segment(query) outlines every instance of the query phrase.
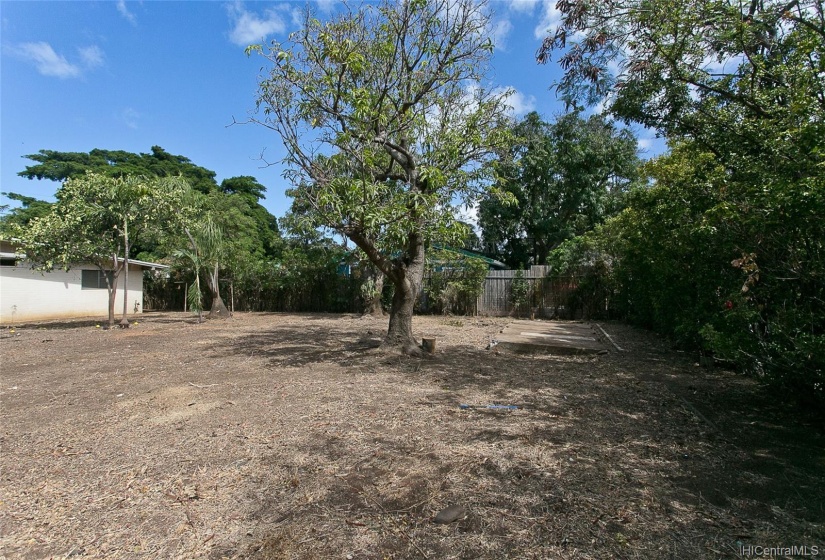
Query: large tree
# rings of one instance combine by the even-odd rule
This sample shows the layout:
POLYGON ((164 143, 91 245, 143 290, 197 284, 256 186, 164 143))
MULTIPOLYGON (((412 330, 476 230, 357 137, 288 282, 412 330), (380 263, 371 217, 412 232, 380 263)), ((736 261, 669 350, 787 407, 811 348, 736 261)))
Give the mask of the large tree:
POLYGON ((518 204, 510 204, 495 196, 484 197, 479 206, 479 224, 483 231, 483 244, 486 252, 514 268, 531 264, 545 264, 549 252, 565 240, 588 231, 617 209, 621 196, 639 175, 636 139, 629 131, 619 129, 603 117, 595 115, 585 119, 575 112, 560 117, 553 123, 545 123, 535 111, 513 126, 515 141, 509 151, 500 158, 498 188, 512 194, 518 204))
POLYGON ((412 329, 413 306, 423 280, 425 244, 433 235, 442 238, 465 233, 454 217, 454 203, 473 199, 485 183, 489 170, 483 163, 507 138, 498 128, 505 111, 505 94, 493 92, 484 82, 493 45, 488 37, 489 18, 483 5, 471 0, 384 1, 376 5, 368 4, 355 9, 343 6, 343 13, 323 23, 307 12, 302 29, 292 35, 287 43, 268 48, 250 47, 268 59, 272 66, 260 83, 258 105, 261 117, 253 119, 279 133, 287 150, 288 175, 296 186, 291 193, 307 211, 303 216, 312 226, 330 227, 354 242, 395 287, 385 345, 415 352, 416 344, 412 329))
POLYGON ((25 254, 35 268, 45 271, 58 267, 67 270, 81 263, 91 263, 99 268, 107 286, 109 297, 109 325, 114 325, 116 292, 119 279, 123 276, 123 314, 121 325, 128 326, 128 270, 131 245, 153 229, 167 227, 174 222, 173 217, 179 215, 181 202, 189 186, 180 178, 150 179, 139 177, 114 178, 88 172, 85 176, 67 180, 56 193, 57 201, 52 205, 48 214, 34 219, 19 231, 25 254))

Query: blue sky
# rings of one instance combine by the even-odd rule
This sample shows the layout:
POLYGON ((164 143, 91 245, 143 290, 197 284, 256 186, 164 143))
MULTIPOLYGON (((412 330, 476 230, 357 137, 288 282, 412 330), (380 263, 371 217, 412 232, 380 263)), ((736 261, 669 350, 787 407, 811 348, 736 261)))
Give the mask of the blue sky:
MULTIPOLYGON (((279 217, 290 207, 281 165, 265 167, 260 160, 262 152, 271 163, 284 157, 280 139, 275 133, 257 125, 232 125, 233 120, 243 121, 254 108, 257 79, 265 60, 244 55, 244 46, 264 40, 283 40, 297 27, 297 14, 306 2, 122 1, 22 2, 0 1, 1 60, 0 65, 0 190, 51 200, 58 184, 47 181, 30 181, 16 175, 32 162, 22 157, 45 149, 86 153, 95 148, 148 153, 154 144, 216 172, 218 181, 232 176, 253 175, 268 188, 264 206, 279 217)), ((537 66, 533 57, 547 28, 555 21, 555 0, 494 0, 491 33, 497 45, 490 85, 516 89, 510 100, 515 116, 535 109, 549 120, 564 109, 549 89, 559 72, 555 65, 537 66)), ((640 145, 650 155, 662 150, 662 142, 643 130, 640 145)), ((312 2, 321 17, 338 8, 333 0, 312 2)))

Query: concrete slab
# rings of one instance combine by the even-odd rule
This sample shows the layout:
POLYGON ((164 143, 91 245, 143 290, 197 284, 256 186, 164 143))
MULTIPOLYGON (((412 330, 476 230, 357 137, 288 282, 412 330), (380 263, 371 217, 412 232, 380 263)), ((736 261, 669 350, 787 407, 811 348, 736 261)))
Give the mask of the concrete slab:
POLYGON ((530 321, 514 321, 506 326, 503 331, 496 337, 499 347, 503 350, 521 353, 579 354, 594 354, 609 350, 601 340, 601 333, 594 324, 579 322, 530 321))

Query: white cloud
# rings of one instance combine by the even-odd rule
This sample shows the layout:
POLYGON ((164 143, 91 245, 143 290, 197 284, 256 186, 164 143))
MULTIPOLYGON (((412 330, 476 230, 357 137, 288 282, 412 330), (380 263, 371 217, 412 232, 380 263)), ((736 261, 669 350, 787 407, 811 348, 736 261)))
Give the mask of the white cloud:
POLYGON ((497 50, 506 51, 507 42, 507 38, 513 27, 512 23, 507 19, 497 21, 490 31, 490 35, 494 45, 497 50))
POLYGON ((320 12, 328 15, 332 13, 339 2, 339 0, 316 0, 316 3, 320 12))
POLYGON ((39 73, 45 76, 57 77, 63 79, 80 77, 84 70, 95 68, 104 65, 104 52, 97 46, 93 45, 76 49, 80 60, 78 63, 71 62, 64 56, 56 52, 48 42, 34 42, 32 43, 23 43, 15 47, 11 47, 9 51, 19 57, 35 65, 39 73))
POLYGON ((281 15, 271 9, 266 10, 263 17, 256 13, 247 11, 242 2, 237 1, 227 7, 233 27, 229 34, 229 39, 234 43, 240 46, 244 46, 265 40, 270 35, 284 32, 286 27, 281 15))
POLYGON ((549 34, 552 35, 555 31, 556 28, 561 21, 562 15, 561 11, 556 8, 556 0, 542 0, 542 18, 540 22, 536 27, 534 31, 535 38, 541 40, 549 34))
POLYGON ((512 116, 517 117, 522 116, 534 110, 536 105, 536 98, 532 95, 526 95, 513 88, 498 88, 493 92, 498 93, 503 93, 508 90, 510 94, 504 102, 510 107, 509 111, 512 116))
POLYGON ((23 43, 13 50, 23 58, 28 60, 36 65, 38 71, 43 75, 64 78, 78 77, 81 73, 81 69, 76 65, 72 64, 64 57, 56 53, 49 43, 43 42, 38 42, 34 43, 23 43))
POLYGON ((119 13, 132 24, 135 25, 137 24, 136 16, 128 10, 125 0, 118 0, 116 6, 119 13))
POLYGON ((138 129, 138 121, 141 115, 134 109, 130 107, 126 107, 121 114, 121 119, 126 125, 128 127, 132 129, 138 129))
POLYGON ((525 14, 532 15, 539 0, 507 0, 508 6, 511 11, 525 14))
POLYGON ((653 144, 654 139, 652 138, 639 138, 637 143, 638 145, 639 150, 647 150, 651 148, 653 144))
POLYGON ((299 9, 295 8, 290 10, 290 14, 291 22, 294 28, 303 28, 304 22, 305 12, 299 9))
POLYGON ((102 66, 104 62, 104 55, 102 50, 98 47, 93 45, 93 46, 78 48, 78 51, 81 59, 87 68, 92 68, 102 66))

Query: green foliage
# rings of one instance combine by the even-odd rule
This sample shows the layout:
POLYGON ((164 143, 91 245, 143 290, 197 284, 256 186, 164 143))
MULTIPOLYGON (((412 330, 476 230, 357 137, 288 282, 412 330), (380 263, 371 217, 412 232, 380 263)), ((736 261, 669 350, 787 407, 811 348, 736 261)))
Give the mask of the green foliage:
POLYGON ((825 337, 825 253, 823 249, 825 226, 819 216, 825 215, 825 186, 821 179, 790 183, 756 185, 734 181, 713 155, 697 149, 692 143, 675 146, 672 153, 649 164, 649 170, 656 182, 654 187, 632 192, 627 209, 592 232, 566 244, 554 253, 552 261, 558 272, 574 270, 584 276, 595 270, 606 289, 612 311, 632 322, 668 334, 682 347, 703 350, 754 374, 792 394, 809 401, 825 402, 825 359, 820 351, 825 337))
POLYGON ((476 299, 482 294, 484 281, 488 272, 488 264, 482 260, 474 258, 452 250, 435 248, 428 252, 425 277, 425 291, 429 310, 436 313, 451 314, 472 314, 475 310, 476 299))
POLYGON ((203 309, 202 303, 203 299, 200 280, 202 273, 210 292, 214 307, 217 302, 223 307, 219 289, 220 270, 227 253, 227 246, 223 231, 208 214, 205 219, 201 220, 190 228, 186 227, 185 231, 189 242, 189 248, 176 250, 173 255, 181 261, 188 262, 195 279, 188 293, 189 305, 192 310, 198 311, 199 317, 203 309))
POLYGON ((138 154, 116 150, 93 149, 89 153, 63 152, 51 150, 43 150, 24 157, 39 163, 27 167, 17 175, 30 179, 47 179, 60 182, 85 175, 89 171, 115 178, 123 178, 128 176, 165 177, 183 176, 194 190, 204 193, 216 191, 215 172, 196 165, 184 156, 170 154, 158 146, 152 146, 150 154, 142 153, 138 154))
POLYGON ((602 226, 597 226, 594 230, 583 235, 568 240, 552 251, 548 258, 551 278, 568 281, 572 279, 575 287, 568 293, 565 301, 561 302, 564 308, 564 315, 570 318, 581 317, 593 319, 604 318, 612 318, 617 304, 615 298, 617 290, 613 256, 610 251, 613 246, 612 239, 608 240, 603 234, 602 226))
MULTIPOLYGON (((162 178, 182 177, 190 184, 194 192, 186 203, 192 221, 199 215, 211 214, 214 220, 226 233, 230 240, 228 254, 233 255, 253 254, 257 258, 273 258, 279 254, 281 244, 277 221, 259 202, 266 189, 254 177, 246 176, 224 179, 219 187, 215 180, 215 172, 196 165, 184 156, 170 154, 158 146, 153 146, 149 154, 96 149, 86 153, 62 152, 47 150, 26 157, 38 162, 18 174, 24 177, 60 181, 84 176, 87 172, 118 179, 129 177, 162 178)), ((176 249, 188 243, 181 231, 179 239, 163 239, 150 235, 141 239, 134 249, 137 256, 143 260, 156 261, 168 257, 176 249)), ((231 258, 224 264, 230 268, 235 265, 231 258)))
POLYGON ((625 317, 672 335, 682 344, 710 351, 778 387, 781 394, 825 406, 825 281, 825 257, 823 253, 825 202, 825 55, 825 17, 822 1, 754 1, 745 4, 718 0, 681 3, 670 0, 626 0, 604 3, 576 1, 560 3, 561 23, 539 52, 542 61, 558 51, 565 73, 557 88, 570 103, 593 102, 603 96, 612 115, 652 127, 669 138, 674 151, 649 165, 656 186, 632 195, 625 211, 590 236, 614 261, 610 273, 617 293, 613 303, 625 317))
MULTIPOLYGON (((274 259, 245 258, 236 260, 231 268, 221 268, 221 294, 228 304, 231 296, 235 311, 320 312, 359 312, 358 295, 360 280, 340 274, 339 265, 351 259, 349 252, 327 239, 316 239, 311 244, 291 237, 284 241, 281 255, 274 259)), ((145 296, 155 309, 182 309, 184 304, 182 285, 192 283, 192 270, 203 260, 195 254, 195 259, 189 258, 190 249, 178 251, 179 258, 172 265, 169 278, 149 278, 144 285, 145 296)), ((210 306, 211 293, 203 289, 204 308, 210 306)))
POLYGON ((52 205, 48 214, 32 220, 22 232, 25 252, 41 269, 48 270, 57 267, 66 269, 79 262, 111 262, 115 256, 125 256, 127 242, 132 243, 143 236, 163 229, 173 224, 180 211, 180 206, 188 189, 186 183, 177 179, 151 180, 140 178, 113 178, 89 172, 83 176, 67 180, 56 193, 57 202, 52 205))
POLYGON ((31 197, 10 192, 2 193, 9 199, 20 203, 20 206, 12 209, 5 205, 0 211, 0 238, 6 238, 19 237, 21 229, 26 227, 30 222, 36 218, 42 217, 48 214, 51 207, 50 203, 31 197))
POLYGON ((379 292, 379 288, 383 288, 383 283, 376 282, 376 278, 374 275, 370 275, 362 282, 359 289, 361 297, 364 302, 371 302, 382 295, 379 292))
MULTIPOLYGON (((68 269, 80 263, 96 264, 101 270, 115 270, 115 285, 121 272, 125 270, 124 261, 130 259, 130 245, 142 237, 172 227, 180 214, 180 208, 188 190, 188 185, 179 179, 114 178, 89 172, 80 177, 68 179, 56 193, 57 202, 52 205, 48 214, 32 220, 20 233, 24 252, 37 269, 47 271, 56 268, 68 269)), ((109 284, 109 323, 114 321, 114 284, 109 284)))
POLYGON ((687 3, 670 0, 622 0, 595 4, 577 0, 559 4, 561 21, 539 50, 539 61, 548 61, 555 52, 565 73, 556 88, 570 104, 606 99, 608 110, 618 117, 653 127, 669 137, 693 137, 727 164, 744 169, 766 154, 771 154, 770 166, 782 174, 798 172, 800 166, 811 173, 823 155, 816 147, 822 135, 822 120, 807 118, 822 112, 823 83, 821 75, 825 61, 823 5, 819 0, 784 1, 765 0, 743 3, 720 0, 699 0, 687 3), (772 133, 765 134, 765 126, 785 130, 787 135, 780 144, 772 133))
POLYGON ((259 183, 256 178, 249 176, 238 176, 223 180, 220 185, 220 190, 227 194, 237 194, 246 196, 251 198, 256 202, 261 199, 265 198, 266 187, 259 183))
POLYGON ((198 313, 200 319, 205 306, 203 304, 204 296, 200 281, 201 275, 201 271, 204 265, 202 260, 196 249, 182 249, 175 252, 173 256, 178 259, 178 263, 187 262, 188 266, 184 265, 185 269, 191 267, 194 278, 191 284, 186 291, 186 302, 189 309, 198 313))
POLYGON ((528 302, 529 298, 530 286, 524 275, 523 269, 516 270, 516 272, 510 285, 510 290, 509 299, 512 304, 517 315, 520 315, 522 307, 528 302))
POLYGON ((563 116, 551 124, 543 122, 537 113, 531 113, 513 127, 513 136, 517 139, 508 153, 499 159, 497 189, 509 197, 487 196, 481 202, 479 208, 479 222, 483 232, 485 252, 514 268, 531 264, 545 264, 548 253, 565 240, 589 230, 620 209, 624 193, 639 176, 636 140, 629 131, 616 129, 612 123, 597 115, 584 119, 577 111, 563 116))
POLYGON ((349 258, 349 253, 336 244, 322 242, 307 244, 289 240, 279 261, 253 261, 235 271, 234 282, 236 309, 255 311, 301 311, 354 312, 359 286, 357 280, 342 275, 339 271, 340 264, 349 258))

